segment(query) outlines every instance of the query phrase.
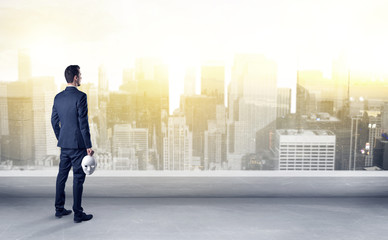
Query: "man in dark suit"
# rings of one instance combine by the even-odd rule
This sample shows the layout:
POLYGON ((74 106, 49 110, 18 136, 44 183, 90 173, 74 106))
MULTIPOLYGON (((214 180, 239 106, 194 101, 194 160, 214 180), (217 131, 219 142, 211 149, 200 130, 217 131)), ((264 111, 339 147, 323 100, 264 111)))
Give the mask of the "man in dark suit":
POLYGON ((63 216, 71 214, 72 211, 64 209, 65 201, 65 186, 71 166, 73 168, 73 200, 74 222, 78 223, 92 219, 93 215, 84 213, 81 205, 83 188, 83 184, 86 176, 82 168, 81 163, 84 156, 88 155, 92 156, 94 152, 92 149, 88 120, 88 116, 87 95, 76 88, 80 85, 82 79, 79 65, 69 65, 65 71, 65 77, 68 84, 65 90, 56 95, 52 111, 51 121, 54 132, 58 141, 58 145, 61 149, 59 168, 56 183, 56 192, 55 205, 56 211, 55 216, 59 218, 63 216))

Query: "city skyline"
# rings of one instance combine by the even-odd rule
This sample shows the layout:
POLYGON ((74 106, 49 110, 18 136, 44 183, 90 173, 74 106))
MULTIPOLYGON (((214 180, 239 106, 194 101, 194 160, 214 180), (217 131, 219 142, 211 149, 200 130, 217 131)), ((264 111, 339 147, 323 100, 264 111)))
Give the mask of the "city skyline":
MULTIPOLYGON (((209 170, 276 170, 287 152, 281 150, 283 144, 276 144, 275 133, 281 131, 286 135, 292 132, 317 134, 321 128, 331 133, 330 168, 307 168, 302 170, 348 170, 375 165, 381 166, 385 164, 381 157, 374 159, 374 155, 381 156, 381 147, 386 141, 379 136, 388 130, 385 115, 387 98, 384 93, 385 82, 378 81, 366 90, 364 80, 357 85, 349 85, 349 73, 341 60, 333 62, 332 79, 325 79, 322 72, 314 70, 297 71, 296 114, 291 114, 291 88, 277 88, 277 63, 261 54, 236 54, 234 60, 230 83, 226 87, 224 66, 202 66, 200 75, 202 88, 200 96, 188 90, 186 95, 181 95, 179 108, 173 110, 173 114, 169 114, 169 94, 168 67, 161 61, 155 58, 138 58, 133 69, 123 69, 123 80, 119 91, 110 91, 106 68, 101 65, 98 69, 98 82, 82 84, 80 89, 88 94, 90 127, 97 159, 102 161, 102 168, 117 170, 172 170, 176 171, 209 170), (227 98, 226 106, 222 99, 227 98), (380 145, 374 145, 377 140, 380 145)), ((52 99, 56 93, 54 77, 31 77, 31 62, 28 51, 20 50, 18 57, 18 82, 0 82, 1 126, 1 165, 6 166, 24 166, 49 167, 57 164, 57 150, 48 119, 51 113, 52 99)), ((297 163, 309 161, 309 155, 320 161, 327 161, 326 155, 315 155, 309 143, 304 147, 299 145, 296 137, 288 136, 287 144, 308 150, 302 155, 289 155, 291 160, 297 163)), ((193 86, 193 72, 189 69, 186 87, 193 86)), ((279 170, 298 170, 299 168, 283 168, 279 170)), ((328 144, 316 145, 320 149, 328 144)))
MULTIPOLYGON (((132 170, 276 170, 279 165, 282 145, 276 144, 276 138, 287 139, 286 135, 294 131, 298 133, 324 131, 332 133, 330 144, 330 167, 324 170, 350 170, 373 166, 384 166, 385 137, 381 134, 388 131, 386 112, 388 73, 384 60, 388 54, 388 32, 382 31, 388 19, 385 14, 388 4, 382 1, 354 2, 345 0, 335 1, 227 1, 215 0, 203 2, 174 1, 102 1, 98 3, 66 1, 66 4, 38 0, 33 4, 23 0, 18 2, 4 1, 0 3, 0 60, 4 63, 0 67, 0 160, 1 166, 26 166, 49 167, 58 164, 57 150, 48 119, 54 95, 66 87, 62 69, 71 64, 80 65, 83 78, 80 89, 88 95, 90 130, 97 157, 103 169, 132 170), (287 134, 276 136, 280 129, 287 134)), ((309 144, 298 147, 305 155, 286 155, 297 163, 310 161, 307 157, 315 155, 309 144)), ((297 138, 292 138, 287 144, 294 145, 297 138)), ((324 156, 318 154, 318 160, 324 160, 324 156)))

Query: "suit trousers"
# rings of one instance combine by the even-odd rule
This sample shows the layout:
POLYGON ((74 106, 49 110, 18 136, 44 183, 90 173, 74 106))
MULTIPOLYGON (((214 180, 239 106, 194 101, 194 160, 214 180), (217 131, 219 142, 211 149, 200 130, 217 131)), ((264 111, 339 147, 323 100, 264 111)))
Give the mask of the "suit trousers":
POLYGON ((71 167, 73 167, 73 205, 74 217, 82 217, 83 209, 81 205, 82 201, 83 184, 85 180, 85 174, 83 171, 81 164, 83 157, 87 155, 86 149, 77 149, 61 148, 60 160, 59 167, 59 171, 57 176, 56 185, 56 192, 55 205, 56 211, 61 211, 64 209, 65 201, 65 186, 68 176, 71 167))

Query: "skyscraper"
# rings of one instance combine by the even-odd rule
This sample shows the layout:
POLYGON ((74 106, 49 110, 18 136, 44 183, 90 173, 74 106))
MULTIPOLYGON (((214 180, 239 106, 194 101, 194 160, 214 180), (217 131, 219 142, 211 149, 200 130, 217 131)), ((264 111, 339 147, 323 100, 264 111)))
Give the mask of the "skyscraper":
POLYGON ((183 113, 178 111, 174 112, 173 116, 169 117, 168 122, 168 132, 167 136, 164 141, 164 155, 163 153, 164 170, 180 170, 187 171, 191 170, 192 146, 192 134, 189 130, 189 128, 186 123, 186 118, 183 113))
POLYGON ((2 152, 3 136, 7 136, 9 134, 8 125, 8 113, 7 94, 7 86, 5 83, 1 83, 0 81, 0 163, 2 160, 2 152))
POLYGON ((376 139, 380 137, 382 133, 381 124, 381 116, 369 116, 368 133, 368 142, 366 143, 365 150, 365 155, 366 153, 365 160, 365 167, 368 167, 373 166, 374 149, 376 145, 376 139))
POLYGON ((145 170, 148 159, 148 129, 131 128, 133 127, 129 124, 118 124, 114 126, 113 135, 113 161, 114 169, 141 170, 145 170))
POLYGON ((108 136, 108 127, 107 110, 109 99, 109 87, 107 75, 106 70, 104 66, 100 66, 98 72, 99 70, 98 79, 98 110, 99 108, 98 117, 98 127, 99 131, 98 146, 104 151, 108 151, 106 150, 110 149, 110 144, 108 136))
POLYGON ((29 51, 28 49, 19 49, 18 54, 18 80, 24 82, 26 82, 30 80, 31 76, 31 63, 29 51))
POLYGON ((384 102, 383 107, 382 105, 381 120, 381 124, 382 132, 384 133, 388 133, 388 102, 384 102))
POLYGON ((192 96, 195 95, 196 85, 195 86, 196 80, 196 70, 194 67, 190 67, 186 69, 186 71, 184 81, 184 95, 188 96, 192 96))
POLYGON ((336 94, 334 87, 334 82, 330 79, 324 78, 322 71, 312 70, 299 70, 297 78, 297 114, 306 115, 312 113, 322 112, 324 111, 333 114, 334 100, 335 102, 336 94), (322 86, 326 86, 323 89, 322 86))
POLYGON ((226 165, 226 110, 224 105, 216 105, 216 120, 208 120, 208 127, 204 134, 204 170, 219 170, 223 169, 223 165, 226 165))
MULTIPOLYGON (((229 96, 229 116, 235 121, 227 123, 229 126, 233 124, 234 133, 227 136, 234 136, 234 140, 228 139, 229 145, 234 142, 234 150, 233 154, 242 154, 255 153, 256 149, 256 133, 276 120, 277 83, 277 66, 275 62, 266 58, 262 55, 248 54, 235 55, 234 65, 232 70, 231 93, 229 96)), ((232 128, 228 127, 229 131, 232 128)))
POLYGON ((332 78, 334 86, 333 91, 334 95, 333 100, 334 98, 334 112, 342 111, 346 116, 347 114, 348 108, 347 104, 349 103, 349 88, 350 73, 347 64, 347 59, 345 55, 341 54, 338 58, 333 60, 332 65, 332 78))
POLYGON ((211 97, 199 95, 195 96, 181 96, 181 101, 180 108, 186 118, 186 123, 189 127, 189 131, 193 133, 192 153, 194 157, 199 157, 201 160, 201 164, 202 168, 205 165, 204 160, 204 134, 207 129, 208 131, 208 120, 216 120, 217 99, 215 97, 211 97))
POLYGON ((9 134, 8 125, 8 113, 7 94, 7 84, 5 83, 0 83, 0 136, 9 134))
POLYGON ((53 100, 57 92, 57 88, 54 81, 54 77, 36 77, 31 79, 32 83, 32 105, 33 115, 34 145, 35 165, 42 166, 50 166, 52 163, 48 157, 50 156, 59 156, 59 150, 57 147, 57 140, 52 129, 51 124, 51 117, 53 100))
POLYGON ((13 164, 17 166, 30 166, 34 165, 34 152, 33 123, 34 123, 31 92, 32 87, 29 82, 24 82, 18 81, 16 82, 11 82, 7 84, 8 115, 8 124, 9 134, 3 141, 2 153, 5 159, 13 161, 13 164))
POLYGON ((134 69, 125 69, 124 68, 123 73, 122 85, 120 86, 120 90, 132 95, 133 94, 137 94, 138 89, 137 83, 135 79, 135 74, 134 69))
MULTIPOLYGON (((159 59, 149 58, 138 58, 135 62, 135 80, 138 85, 136 109, 137 115, 136 125, 139 127, 148 129, 148 139, 151 140, 155 129, 157 139, 156 137, 157 152, 159 155, 159 159, 162 159, 163 146, 162 125, 167 126, 168 122, 169 104, 169 79, 168 66, 162 63, 159 59)), ((162 165, 158 166, 162 168, 162 165)))
POLYGON ((290 114, 291 106, 291 89, 289 88, 278 88, 277 91, 277 117, 284 117, 290 114))
POLYGON ((217 104, 224 104, 224 99, 225 77, 225 67, 223 66, 202 66, 201 69, 201 95, 215 97, 217 100, 217 104))

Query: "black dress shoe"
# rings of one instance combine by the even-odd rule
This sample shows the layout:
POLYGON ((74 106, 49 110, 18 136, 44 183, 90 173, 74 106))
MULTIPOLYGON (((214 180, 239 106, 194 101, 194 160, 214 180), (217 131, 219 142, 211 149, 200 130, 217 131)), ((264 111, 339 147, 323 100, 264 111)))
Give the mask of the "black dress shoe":
POLYGON ((74 217, 74 221, 75 223, 79 223, 83 221, 88 221, 92 219, 93 217, 93 215, 92 214, 88 214, 82 213, 82 216, 80 217, 74 217))
POLYGON ((56 210, 55 217, 60 218, 63 216, 64 216, 68 215, 72 213, 72 212, 73 211, 64 209, 61 211, 57 211, 56 210))

